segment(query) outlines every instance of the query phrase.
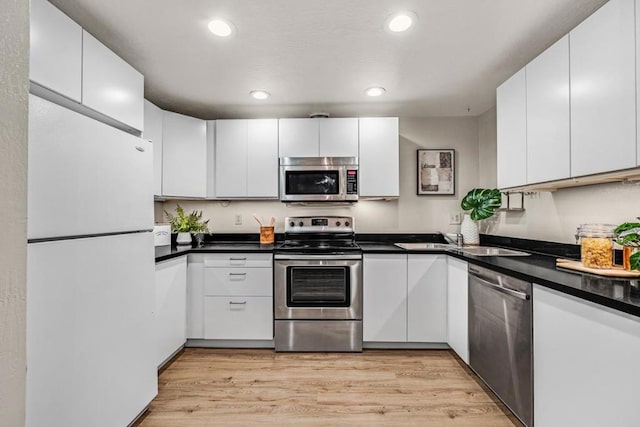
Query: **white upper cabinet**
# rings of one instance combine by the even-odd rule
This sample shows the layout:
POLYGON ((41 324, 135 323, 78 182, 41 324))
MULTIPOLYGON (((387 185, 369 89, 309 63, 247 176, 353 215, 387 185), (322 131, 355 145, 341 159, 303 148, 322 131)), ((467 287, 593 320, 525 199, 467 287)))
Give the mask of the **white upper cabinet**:
POLYGON ((82 78, 82 28, 63 13, 46 0, 31 0, 30 33, 30 79, 36 83, 78 102, 81 102, 82 78))
POLYGON ((82 45, 82 103, 88 107, 140 131, 144 130, 144 76, 137 71, 87 32, 83 30, 82 45))
POLYGON ((210 120, 206 122, 207 146, 207 171, 206 198, 215 198, 215 144, 216 120, 210 120))
POLYGON ((385 117, 383 118, 359 118, 359 197, 399 197, 399 123, 397 117, 385 117))
POLYGON ((507 188, 527 184, 527 147, 526 78, 525 69, 523 68, 497 88, 497 184, 499 188, 507 188))
POLYGON ((206 197, 207 187, 207 144, 206 121, 163 110, 163 142, 162 159, 163 195, 170 197, 191 197, 202 198, 206 197))
POLYGON ((570 113, 569 80, 569 37, 567 34, 526 66, 526 163, 527 183, 535 183, 570 178, 570 113))
POLYGON ((358 157, 358 118, 298 118, 296 119, 279 119, 279 157, 358 157))
POLYGON ((247 139, 248 135, 247 126, 247 120, 216 120, 216 151, 215 158, 216 162, 215 169, 216 197, 236 197, 246 195, 247 189, 247 139))
POLYGON ((247 194, 248 197, 267 197, 278 198, 278 119, 257 119, 248 121, 247 194))
POLYGON ((635 35, 634 0, 611 0, 570 32, 571 125, 571 176, 579 176, 634 167, 636 163, 636 104, 635 35))
POLYGON ((239 198, 243 197, 260 198, 278 198, 278 119, 257 119, 255 120, 220 120, 216 122, 215 154, 216 198, 239 198))
POLYGON ((295 118, 297 119, 279 119, 279 157, 315 157, 319 156, 319 124, 317 119, 295 118))
POLYGON ((637 41, 640 40, 640 0, 636 0, 635 5, 636 13, 635 17, 636 21, 635 23, 636 35, 635 33, 636 41, 636 92, 636 133, 637 131, 636 140, 637 145, 636 150, 637 160, 636 162, 639 167, 640 165, 640 108, 637 107, 637 103, 640 98, 640 85, 637 83, 640 82, 640 42, 637 41))
POLYGON ((158 196, 162 195, 162 159, 163 111, 153 104, 146 100, 144 100, 144 127, 143 138, 151 141, 153 148, 154 182, 154 195, 158 196))
POLYGON ((336 118, 334 119, 319 119, 319 155, 322 157, 358 157, 358 118, 336 118))

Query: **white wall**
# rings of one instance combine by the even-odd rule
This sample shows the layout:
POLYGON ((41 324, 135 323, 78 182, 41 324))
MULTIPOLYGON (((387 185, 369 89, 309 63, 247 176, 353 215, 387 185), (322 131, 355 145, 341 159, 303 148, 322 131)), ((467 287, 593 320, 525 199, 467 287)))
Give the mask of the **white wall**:
POLYGON ((25 353, 26 317, 26 194, 27 172, 27 132, 28 122, 27 113, 29 25, 29 0, 2 1, 2 23, 0 27, 0 117, 0 211, 2 215, 3 232, 0 242, 0 426, 24 426, 26 357, 25 353))
MULTIPOLYGON (((282 232, 285 216, 321 214, 351 215, 355 217, 356 229, 359 233, 374 232, 416 232, 457 231, 459 226, 449 224, 449 212, 460 212, 459 201, 478 181, 478 117, 462 117, 460 118, 400 118, 400 199, 392 201, 361 201, 351 208, 290 207, 277 201, 233 201, 228 204, 216 201, 181 201, 180 204, 187 210, 196 209, 204 211, 204 218, 210 218, 211 232, 258 232, 257 225, 251 216, 254 212, 268 220, 269 215, 277 218, 276 232, 282 232), (416 172, 417 155, 416 150, 421 148, 456 149, 456 194, 452 196, 416 196, 417 181, 416 172), (240 226, 234 225, 235 214, 242 215, 244 223, 240 226)), ((172 211, 175 207, 175 202, 165 202, 163 208, 172 211)), ((156 207, 156 220, 162 221, 161 209, 156 207)))
MULTIPOLYGON (((578 225, 584 223, 607 223, 616 224, 636 219, 640 214, 640 183, 612 183, 573 188, 561 189, 554 192, 543 192, 524 197, 525 213, 503 212, 485 222, 481 230, 491 234, 568 243, 575 243, 575 233, 578 225)), ((480 176, 478 181, 484 186, 496 186, 495 154, 496 148, 495 107, 479 117, 480 176), (486 163, 486 168, 481 164, 486 163)))

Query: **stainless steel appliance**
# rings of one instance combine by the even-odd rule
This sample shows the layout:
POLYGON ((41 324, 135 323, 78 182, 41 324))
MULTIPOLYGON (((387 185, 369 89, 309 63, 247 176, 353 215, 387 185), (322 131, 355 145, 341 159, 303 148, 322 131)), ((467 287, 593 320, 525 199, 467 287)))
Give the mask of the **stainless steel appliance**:
POLYGON ((531 283, 527 282, 480 267, 469 265, 469 352, 470 366, 520 420, 528 427, 533 426, 533 347, 531 283))
POLYGON ((292 157, 280 158, 280 199, 284 202, 356 202, 358 198, 358 162, 356 157, 314 157, 310 158, 292 157))
POLYGON ((362 350, 362 253, 354 239, 353 217, 324 216, 320 217, 286 217, 284 242, 275 248, 274 261, 274 289, 275 351, 335 351, 354 352, 362 350))

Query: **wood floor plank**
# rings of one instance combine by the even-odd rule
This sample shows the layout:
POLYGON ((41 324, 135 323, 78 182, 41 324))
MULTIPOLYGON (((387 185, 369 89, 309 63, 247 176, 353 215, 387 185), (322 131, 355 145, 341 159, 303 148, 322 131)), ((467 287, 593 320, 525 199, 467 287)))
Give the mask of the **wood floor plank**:
POLYGON ((394 426, 509 427, 521 425, 482 384, 469 369, 448 350, 367 350, 362 353, 275 353, 271 350, 233 349, 186 349, 160 374, 158 395, 145 416, 135 424, 139 427, 225 426, 394 426))

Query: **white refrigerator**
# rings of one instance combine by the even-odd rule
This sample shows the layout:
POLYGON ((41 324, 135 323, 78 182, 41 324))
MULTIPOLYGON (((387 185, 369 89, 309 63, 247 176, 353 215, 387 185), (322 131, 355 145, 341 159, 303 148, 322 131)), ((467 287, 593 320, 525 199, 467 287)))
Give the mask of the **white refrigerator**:
POLYGON ((151 143, 31 94, 29 104, 27 311, 27 426, 126 426, 147 406, 157 393, 157 378, 153 321, 154 300, 153 187, 153 155, 151 143))

